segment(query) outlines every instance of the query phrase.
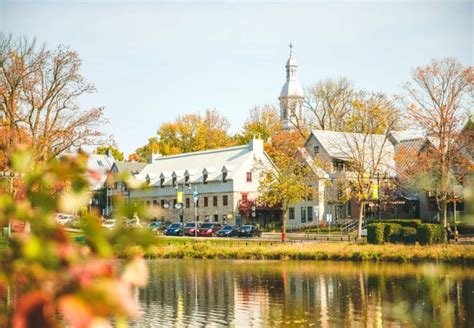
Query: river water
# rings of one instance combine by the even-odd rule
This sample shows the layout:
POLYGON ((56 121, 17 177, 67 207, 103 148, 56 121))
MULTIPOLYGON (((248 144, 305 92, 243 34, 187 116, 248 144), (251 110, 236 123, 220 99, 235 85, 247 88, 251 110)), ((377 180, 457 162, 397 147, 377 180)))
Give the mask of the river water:
POLYGON ((130 326, 137 327, 322 327, 474 327, 474 268, 433 264, 354 263, 350 262, 213 260, 149 260, 150 280, 148 287, 136 291, 136 297, 140 305, 140 316, 130 326))

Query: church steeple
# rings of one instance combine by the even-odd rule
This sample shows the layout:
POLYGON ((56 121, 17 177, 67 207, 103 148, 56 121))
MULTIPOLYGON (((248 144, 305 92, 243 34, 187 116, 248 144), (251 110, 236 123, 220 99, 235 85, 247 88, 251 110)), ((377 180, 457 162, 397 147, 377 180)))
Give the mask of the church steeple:
POLYGON ((295 58, 293 54, 293 46, 290 42, 290 52, 289 57, 286 63, 286 81, 281 91, 279 99, 280 101, 281 118, 284 128, 289 130, 301 125, 302 123, 302 107, 304 96, 303 90, 297 79, 297 68, 298 66, 295 58))

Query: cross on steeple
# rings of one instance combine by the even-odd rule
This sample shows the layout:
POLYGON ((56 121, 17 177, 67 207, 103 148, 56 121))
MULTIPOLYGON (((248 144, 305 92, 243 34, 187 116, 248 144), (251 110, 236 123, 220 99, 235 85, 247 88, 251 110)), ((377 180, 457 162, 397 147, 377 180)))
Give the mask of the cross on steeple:
POLYGON ((290 57, 292 54, 293 44, 290 42, 289 46, 290 50, 290 57))

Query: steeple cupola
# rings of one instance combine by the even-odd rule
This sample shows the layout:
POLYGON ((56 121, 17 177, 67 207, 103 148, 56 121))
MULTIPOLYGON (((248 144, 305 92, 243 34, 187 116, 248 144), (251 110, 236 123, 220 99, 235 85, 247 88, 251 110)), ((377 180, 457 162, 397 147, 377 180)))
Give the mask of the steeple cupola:
POLYGON ((303 124, 302 110, 302 106, 304 98, 304 94, 303 89, 297 79, 297 63, 293 53, 293 46, 290 42, 290 53, 286 65, 286 81, 282 88, 279 99, 280 103, 281 119, 283 123, 284 129, 293 129, 303 124))

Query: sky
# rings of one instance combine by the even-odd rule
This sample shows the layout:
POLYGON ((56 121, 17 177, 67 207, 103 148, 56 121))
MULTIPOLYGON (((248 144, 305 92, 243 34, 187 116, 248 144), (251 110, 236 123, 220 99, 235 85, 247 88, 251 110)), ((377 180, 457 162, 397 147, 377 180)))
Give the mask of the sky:
POLYGON ((305 88, 322 79, 348 77, 358 88, 400 95, 404 81, 408 81, 412 68, 428 64, 432 59, 455 57, 465 65, 473 65, 474 25, 474 2, 386 1, 305 1, 254 2, 226 1, 73 1, 18 1, 0 0, 0 31, 18 36, 34 37, 51 48, 64 44, 77 51, 82 59, 82 74, 98 88, 95 94, 82 97, 80 101, 83 107, 104 106, 109 123, 100 128, 104 133, 113 135, 120 149, 128 154, 154 136, 161 123, 175 119, 179 115, 192 112, 203 112, 207 108, 215 108, 230 120, 232 133, 239 131, 250 110, 257 105, 270 104, 278 105, 278 96, 285 79, 285 65, 289 52, 288 45, 291 41, 298 64, 298 79, 305 88))

